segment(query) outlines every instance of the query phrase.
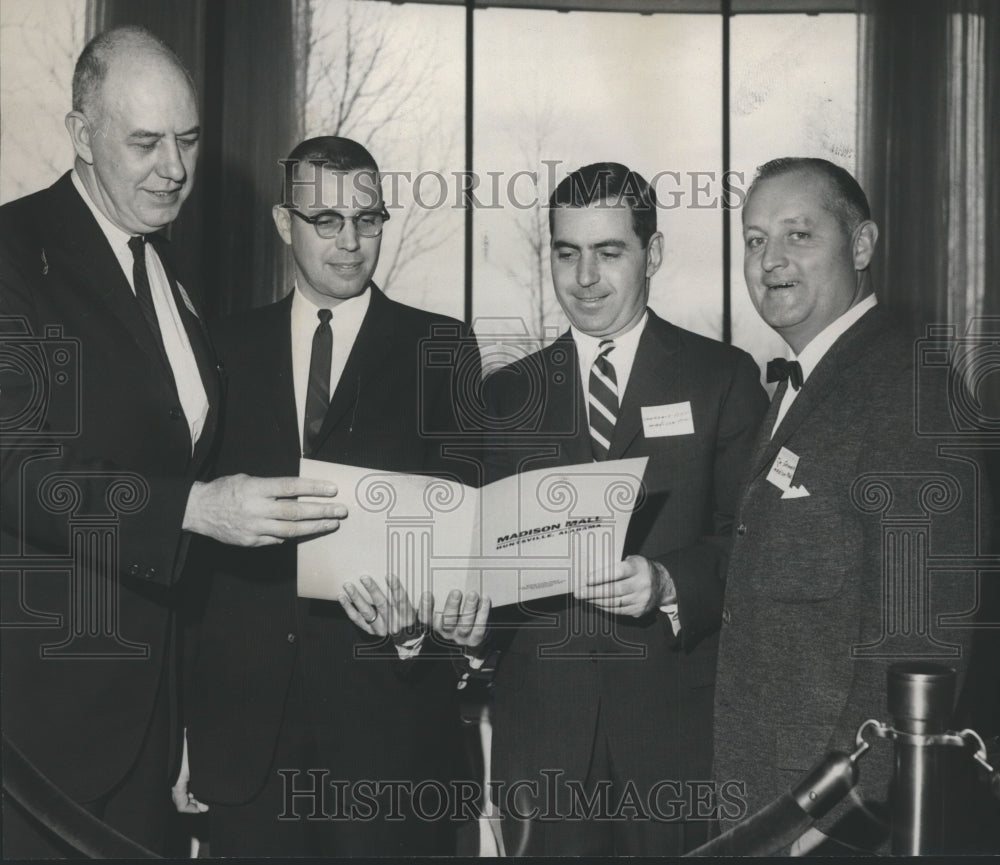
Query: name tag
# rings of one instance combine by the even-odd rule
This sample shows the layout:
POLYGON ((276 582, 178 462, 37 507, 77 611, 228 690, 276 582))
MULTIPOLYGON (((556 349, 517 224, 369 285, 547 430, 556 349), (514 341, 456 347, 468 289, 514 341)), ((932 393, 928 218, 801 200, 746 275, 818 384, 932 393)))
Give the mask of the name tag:
POLYGON ((782 498, 795 498, 809 496, 808 491, 802 486, 793 486, 792 481, 800 458, 787 448, 782 446, 766 478, 772 484, 782 491, 782 498))
POLYGON ((680 403, 658 406, 647 406, 641 407, 641 413, 645 438, 686 435, 695 433, 690 400, 680 403))

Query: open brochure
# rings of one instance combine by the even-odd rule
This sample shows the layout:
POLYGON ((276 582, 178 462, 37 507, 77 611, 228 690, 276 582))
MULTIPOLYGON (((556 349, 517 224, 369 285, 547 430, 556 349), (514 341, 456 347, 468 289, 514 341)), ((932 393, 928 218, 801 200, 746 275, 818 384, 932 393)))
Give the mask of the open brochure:
POLYGON ((533 470, 512 476, 478 489, 433 477, 386 472, 306 459, 301 460, 300 476, 334 481, 349 514, 336 532, 298 544, 298 594, 303 597, 337 599, 347 581, 358 585, 361 576, 372 576, 381 586, 389 573, 399 577, 414 604, 423 591, 432 591, 438 608, 452 588, 481 593, 498 606, 566 593, 589 573, 610 568, 621 559, 628 523, 640 492, 646 457, 533 470))

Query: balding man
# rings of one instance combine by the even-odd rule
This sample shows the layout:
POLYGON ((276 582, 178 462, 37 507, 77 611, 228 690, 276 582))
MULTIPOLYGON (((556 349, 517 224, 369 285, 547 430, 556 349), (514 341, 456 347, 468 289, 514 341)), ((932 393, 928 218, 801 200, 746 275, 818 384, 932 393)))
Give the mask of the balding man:
MULTIPOLYGON (((0 351, 0 417, 2 421, 2 660, 4 736, 53 782, 90 812, 154 851, 162 851, 169 800, 169 775, 175 730, 173 606, 192 531, 239 545, 273 544, 289 537, 335 529, 345 510, 328 499, 309 505, 278 499, 310 493, 333 494, 330 485, 279 478, 263 480, 240 476, 199 483, 210 453, 219 410, 219 375, 195 300, 177 280, 158 232, 174 220, 192 188, 200 134, 197 101, 190 77, 171 50, 145 30, 128 26, 97 35, 83 50, 73 76, 73 108, 65 120, 75 152, 74 168, 51 187, 0 208, 0 351)), ((3 854, 8 857, 64 856, 71 851, 5 796, 3 811, 3 854)))
MULTIPOLYGON (((940 446, 939 434, 954 428, 943 389, 916 374, 913 342, 900 334, 876 299, 868 270, 879 234, 863 190, 846 170, 817 158, 782 158, 760 167, 743 207, 744 271, 750 297, 761 317, 785 340, 794 356, 768 364, 769 378, 781 381, 760 430, 737 509, 736 532, 727 576, 715 700, 714 759, 715 780, 743 799, 745 807, 723 807, 724 826, 755 812, 796 784, 830 750, 854 751, 856 731, 867 718, 885 720, 888 666, 900 660, 931 660, 964 669, 972 631, 960 621, 976 604, 972 577, 925 569, 929 557, 976 549, 978 495, 972 451, 940 446)), ((818 826, 794 844, 791 853, 837 853, 876 848, 885 841, 892 749, 877 741, 860 765, 860 783, 818 826)))

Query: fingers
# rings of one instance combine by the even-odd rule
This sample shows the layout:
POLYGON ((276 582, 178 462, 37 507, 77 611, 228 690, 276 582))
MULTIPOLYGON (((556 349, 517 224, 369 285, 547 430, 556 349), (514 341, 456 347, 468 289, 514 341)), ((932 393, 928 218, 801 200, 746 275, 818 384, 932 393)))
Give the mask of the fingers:
POLYGON ((433 623, 434 601, 434 596, 430 591, 424 591, 420 598, 418 614, 419 620, 423 627, 427 628, 432 627, 433 623))
POLYGON ((647 560, 639 556, 630 556, 625 560, 620 562, 604 577, 598 574, 590 575, 585 583, 574 590, 575 597, 609 613, 639 617, 648 612, 650 600, 653 596, 653 572, 647 560))
POLYGON ((486 637, 488 620, 491 608, 491 599, 487 597, 483 599, 475 616, 473 626, 469 634, 466 645, 470 647, 478 647, 486 637))
POLYGON ((344 587, 345 592, 338 599, 351 621, 360 629, 369 635, 382 636, 386 634, 386 620, 381 616, 373 603, 363 596, 356 586, 351 583, 346 583, 344 587))
POLYGON ((447 639, 452 639, 454 634, 463 597, 463 593, 459 589, 454 589, 449 592, 442 610, 434 612, 433 623, 434 630, 447 639))
POLYGON ((460 590, 454 589, 448 595, 442 610, 433 614, 433 626, 436 632, 446 639, 463 646, 476 646, 483 642, 486 632, 491 603, 488 597, 481 600, 479 594, 473 591, 464 595, 460 590))
POLYGON ((289 539, 320 535, 335 531, 347 514, 346 506, 333 500, 338 489, 332 482, 295 477, 261 478, 240 474, 218 478, 208 483, 195 483, 189 495, 183 525, 186 530, 212 537, 224 543, 248 547, 270 545, 289 539), (296 501, 297 496, 321 497, 319 501, 296 501))
POLYGON ((276 519, 266 519, 247 522, 248 531, 255 533, 256 543, 246 545, 265 545, 269 543, 280 543, 286 540, 317 535, 328 534, 340 528, 340 519, 332 519, 288 520, 276 519))
POLYGON ((337 495, 338 489, 335 483, 328 481, 307 478, 291 477, 263 478, 244 476, 234 476, 246 479, 244 482, 249 491, 260 496, 275 498, 289 498, 303 496, 319 496, 332 498, 337 495))

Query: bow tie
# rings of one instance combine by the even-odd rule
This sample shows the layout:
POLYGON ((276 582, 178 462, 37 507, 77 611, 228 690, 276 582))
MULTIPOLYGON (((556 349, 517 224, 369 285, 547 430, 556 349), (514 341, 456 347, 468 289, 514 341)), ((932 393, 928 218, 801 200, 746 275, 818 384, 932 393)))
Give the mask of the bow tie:
POLYGON ((766 379, 769 383, 783 381, 787 379, 792 387, 797 390, 803 385, 803 375, 801 366, 798 361, 791 361, 780 357, 767 362, 766 379))

